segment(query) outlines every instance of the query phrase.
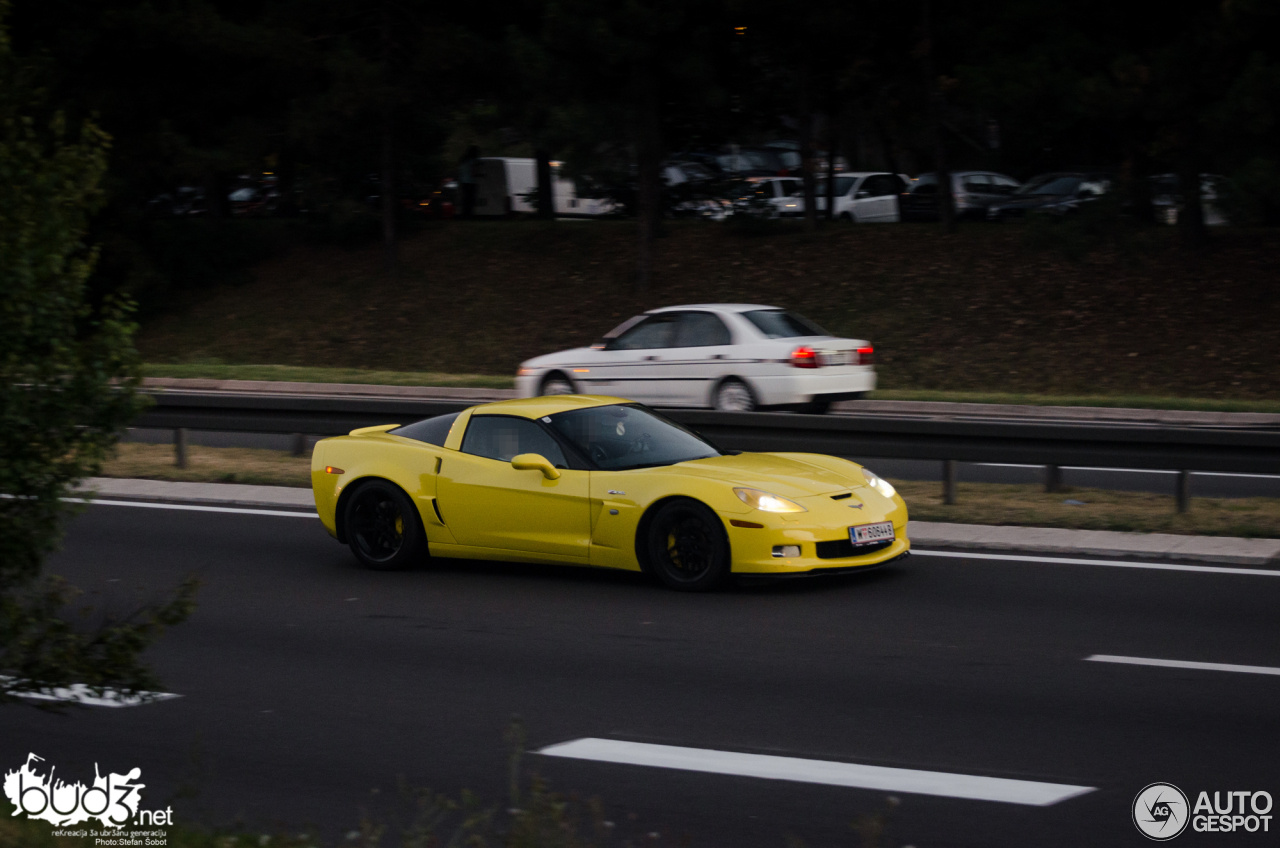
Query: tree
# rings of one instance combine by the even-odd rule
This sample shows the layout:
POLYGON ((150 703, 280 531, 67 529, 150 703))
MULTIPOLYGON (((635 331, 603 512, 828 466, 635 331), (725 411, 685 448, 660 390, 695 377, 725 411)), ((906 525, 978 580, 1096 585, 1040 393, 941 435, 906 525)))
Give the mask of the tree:
MULTIPOLYGON (((139 657, 164 627, 181 621, 191 609, 195 583, 187 582, 168 602, 142 607, 125 619, 110 619, 92 632, 74 627, 64 613, 74 591, 58 578, 40 579, 45 557, 56 548, 74 484, 95 472, 125 426, 139 411, 137 358, 127 302, 110 297, 93 306, 87 300, 87 282, 97 254, 83 242, 89 214, 100 205, 110 138, 89 120, 73 138, 61 113, 45 114, 30 70, 12 57, 7 32, 0 28, 0 273, 5 293, 0 306, 0 522, 0 703, 16 692, 78 683, 127 691, 155 688, 154 677, 139 657)), ((0 0, 0 24, 8 10, 7 2, 0 0)))

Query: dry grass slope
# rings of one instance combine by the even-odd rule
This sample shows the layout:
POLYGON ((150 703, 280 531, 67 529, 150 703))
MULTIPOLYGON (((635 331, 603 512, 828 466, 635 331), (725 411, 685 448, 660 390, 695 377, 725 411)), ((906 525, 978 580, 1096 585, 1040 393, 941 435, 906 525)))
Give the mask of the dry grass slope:
POLYGON ((784 228, 750 237, 725 226, 672 223, 659 243, 657 276, 650 296, 630 293, 634 230, 630 222, 513 222, 441 224, 405 242, 403 268, 395 282, 381 276, 379 250, 301 250, 257 268, 254 283, 210 291, 144 326, 139 345, 149 362, 187 362, 211 358, 225 362, 507 375, 526 357, 587 343, 635 312, 666 304, 735 301, 773 304, 798 309, 837 333, 871 340, 877 349, 882 386, 887 389, 1094 395, 1136 394, 1247 400, 1280 400, 1280 375, 1275 356, 1280 307, 1273 232, 1218 232, 1208 253, 1187 253, 1164 231, 1149 233, 1123 250, 1105 245, 1073 261, 1058 250, 1031 249, 1021 227, 970 226, 950 237, 927 225, 833 226, 811 235, 784 228))

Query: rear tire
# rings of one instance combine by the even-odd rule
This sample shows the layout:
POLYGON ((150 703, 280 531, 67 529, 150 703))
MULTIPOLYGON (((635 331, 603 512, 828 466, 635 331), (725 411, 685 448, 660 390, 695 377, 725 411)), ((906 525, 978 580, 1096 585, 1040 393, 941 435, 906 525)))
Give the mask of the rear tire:
POLYGON ((399 570, 419 562, 427 556, 428 548, 424 529, 417 511, 409 497, 398 486, 382 480, 372 480, 360 485, 347 502, 344 515, 344 528, 349 547, 357 560, 366 568, 377 570, 399 570))
POLYGON ((644 544, 649 570, 666 586, 674 590, 695 592, 711 590, 724 581, 732 569, 729 545, 721 520, 712 510, 700 502, 686 498, 679 498, 664 504, 648 524, 644 544))
POLYGON ((719 411, 730 412, 748 412, 756 410, 758 406, 758 401, 749 386, 740 380, 733 377, 722 382, 716 389, 713 401, 714 408, 719 411))

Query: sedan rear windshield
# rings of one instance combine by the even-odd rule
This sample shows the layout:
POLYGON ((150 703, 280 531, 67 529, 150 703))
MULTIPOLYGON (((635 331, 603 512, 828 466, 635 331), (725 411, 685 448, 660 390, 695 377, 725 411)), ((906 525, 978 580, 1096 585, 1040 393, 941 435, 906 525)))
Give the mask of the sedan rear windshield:
POLYGON ((642 407, 634 405, 610 405, 562 412, 543 419, 558 433, 569 441, 598 467, 605 470, 622 470, 665 465, 722 455, 719 451, 692 432, 642 407))
POLYGON ((808 319, 796 313, 782 310, 758 310, 742 313, 762 334, 771 339, 817 336, 829 336, 829 333, 808 319))

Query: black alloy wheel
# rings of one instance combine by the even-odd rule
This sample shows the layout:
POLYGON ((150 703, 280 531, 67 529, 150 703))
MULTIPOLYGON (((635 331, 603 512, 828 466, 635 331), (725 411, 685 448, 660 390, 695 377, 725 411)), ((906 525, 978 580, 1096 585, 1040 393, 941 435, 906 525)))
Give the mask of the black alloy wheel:
POLYGON ((374 480, 362 484, 350 497, 345 510, 345 531, 349 546, 356 559, 365 567, 378 570, 395 570, 404 568, 424 558, 427 548, 425 534, 419 517, 410 499, 400 488, 386 481, 374 480))
POLYGON ((697 501, 681 498, 669 502, 661 507, 648 526, 646 544, 649 568, 660 581, 670 588, 682 591, 705 591, 714 588, 723 581, 730 571, 731 561, 729 546, 722 522, 712 510, 697 501))

